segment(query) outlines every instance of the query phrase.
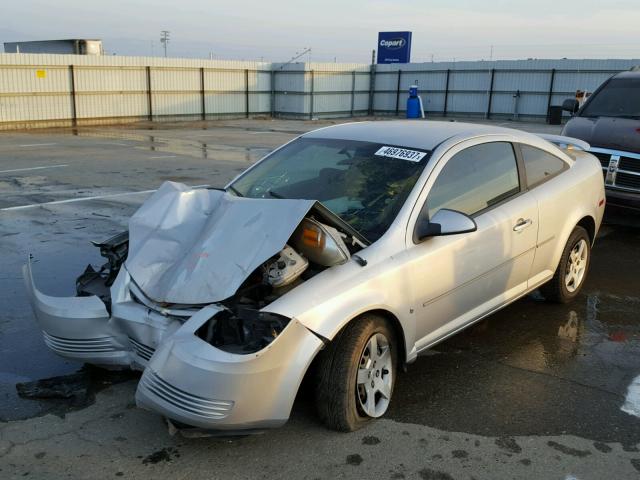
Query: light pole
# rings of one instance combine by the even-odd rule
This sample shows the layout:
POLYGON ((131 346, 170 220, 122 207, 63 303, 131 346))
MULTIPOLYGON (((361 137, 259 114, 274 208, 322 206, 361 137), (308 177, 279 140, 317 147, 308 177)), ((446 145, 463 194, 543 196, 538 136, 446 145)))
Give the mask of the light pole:
POLYGON ((164 51, 164 56, 166 59, 167 55, 167 46, 169 42, 170 31, 166 30, 162 30, 161 32, 160 41, 163 45, 164 51))

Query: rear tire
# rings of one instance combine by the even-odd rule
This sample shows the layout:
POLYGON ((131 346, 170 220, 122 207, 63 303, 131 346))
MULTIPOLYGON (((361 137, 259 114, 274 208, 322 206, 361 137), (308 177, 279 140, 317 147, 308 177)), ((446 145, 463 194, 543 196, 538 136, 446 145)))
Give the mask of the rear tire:
POLYGON ((559 264, 552 279, 539 289, 547 301, 558 303, 567 303, 575 298, 579 293, 585 282, 590 263, 591 244, 589 236, 586 230, 582 227, 576 226, 572 232, 563 251, 559 264))
POLYGON ((372 419, 383 415, 388 407, 396 380, 398 355, 395 335, 387 320, 378 315, 366 314, 348 324, 338 337, 331 342, 321 354, 316 379, 316 405, 320 419, 331 429, 348 432, 360 429, 372 419))

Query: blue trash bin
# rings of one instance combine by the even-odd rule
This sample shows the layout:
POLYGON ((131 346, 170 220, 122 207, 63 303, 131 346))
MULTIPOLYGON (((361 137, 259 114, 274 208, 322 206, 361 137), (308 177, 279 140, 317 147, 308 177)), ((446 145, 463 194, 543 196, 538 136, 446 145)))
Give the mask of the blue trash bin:
POLYGON ((411 85, 409 89, 409 96, 407 100, 406 118, 411 119, 416 119, 422 117, 420 97, 419 99, 418 94, 418 85, 411 85))

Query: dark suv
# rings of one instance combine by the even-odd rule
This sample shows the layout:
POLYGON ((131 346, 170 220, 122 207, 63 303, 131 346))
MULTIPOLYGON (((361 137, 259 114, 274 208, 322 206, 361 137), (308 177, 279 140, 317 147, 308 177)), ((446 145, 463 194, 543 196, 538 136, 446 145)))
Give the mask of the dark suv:
POLYGON ((564 101, 562 108, 575 114, 564 127, 562 135, 582 139, 591 145, 590 152, 598 158, 602 165, 608 205, 634 209, 640 211, 640 68, 636 67, 630 71, 621 72, 608 79, 592 94, 579 110, 577 100, 570 99, 564 101))

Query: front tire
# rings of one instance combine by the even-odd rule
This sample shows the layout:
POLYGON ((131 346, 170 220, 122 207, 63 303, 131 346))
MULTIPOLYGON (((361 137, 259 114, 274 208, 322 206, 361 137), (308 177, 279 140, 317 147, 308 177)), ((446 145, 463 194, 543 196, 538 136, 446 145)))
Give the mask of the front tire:
POLYGON ((589 236, 586 230, 580 226, 576 226, 572 232, 563 251, 559 264, 553 277, 550 281, 541 287, 540 290, 546 300, 557 303, 567 303, 572 300, 577 296, 585 282, 590 263, 591 254, 591 245, 589 236))
POLYGON ((398 355, 396 338, 393 330, 386 319, 377 315, 367 314, 351 322, 337 338, 322 352, 318 366, 316 385, 316 402, 318 413, 322 421, 331 429, 347 432, 360 429, 373 418, 381 417, 386 411, 390 402, 396 380, 398 355))

